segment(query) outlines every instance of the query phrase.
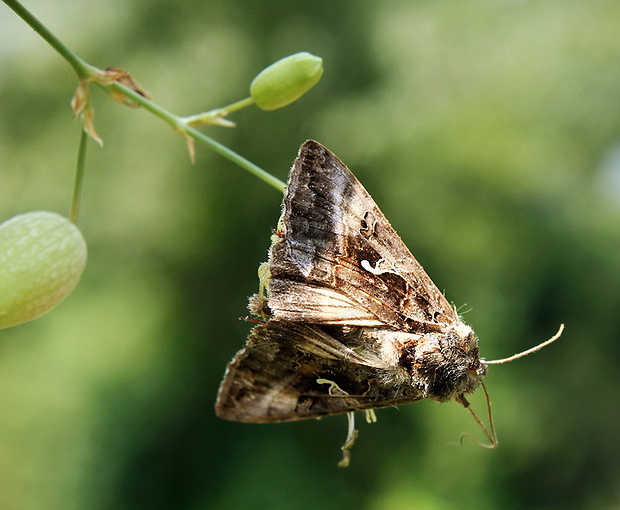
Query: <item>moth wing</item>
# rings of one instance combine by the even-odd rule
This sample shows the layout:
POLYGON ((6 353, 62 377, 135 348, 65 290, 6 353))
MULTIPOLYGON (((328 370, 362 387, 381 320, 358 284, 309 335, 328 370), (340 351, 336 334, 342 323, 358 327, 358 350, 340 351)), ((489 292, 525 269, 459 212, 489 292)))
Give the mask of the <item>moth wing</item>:
POLYGON ((343 292, 314 283, 291 281, 285 278, 275 278, 270 283, 270 291, 269 306, 272 312, 276 310, 276 318, 291 321, 301 321, 316 324, 339 324, 353 326, 380 326, 385 325, 375 314, 363 307, 356 301, 343 292))
POLYGON ((397 329, 413 331, 438 331, 457 320, 456 313, 391 226, 368 192, 346 166, 332 153, 315 141, 307 141, 302 146, 291 172, 284 201, 280 237, 276 238, 270 249, 270 285, 269 306, 277 320, 335 324, 348 322, 363 325, 387 325, 397 329), (325 301, 321 308, 323 288, 331 290, 331 302, 325 301))
POLYGON ((337 414, 358 410, 391 406, 423 399, 423 393, 410 384, 403 384, 408 378, 401 367, 387 363, 381 356, 374 342, 365 337, 365 327, 346 333, 345 329, 333 326, 328 327, 297 323, 271 321, 253 328, 246 345, 230 363, 220 387, 215 411, 219 417, 234 421, 260 423, 291 421, 337 414))

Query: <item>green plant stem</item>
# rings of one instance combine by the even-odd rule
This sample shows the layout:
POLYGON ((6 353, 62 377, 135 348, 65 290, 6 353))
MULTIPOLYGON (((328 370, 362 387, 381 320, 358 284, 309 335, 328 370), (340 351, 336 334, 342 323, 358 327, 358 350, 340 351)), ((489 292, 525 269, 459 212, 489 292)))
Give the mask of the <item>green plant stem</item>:
POLYGON ((49 31, 36 17, 17 0, 1 0, 8 6, 25 22, 61 55, 73 68, 79 77, 85 77, 92 76, 97 69, 84 61, 68 48, 49 31))
POLYGON ((213 123, 217 123, 217 119, 221 119, 231 113, 253 104, 254 100, 250 97, 244 99, 221 108, 185 117, 182 119, 189 125, 197 125, 213 123))
POLYGON ((254 99, 252 97, 248 97, 244 99, 233 103, 222 108, 224 110, 229 113, 231 113, 251 105, 254 103, 254 99))
POLYGON ((284 182, 264 170, 245 158, 194 128, 187 125, 184 120, 170 112, 124 85, 118 82, 107 85, 96 83, 103 88, 111 88, 121 93, 134 101, 172 126, 179 133, 186 134, 190 136, 254 175, 283 193, 286 186, 284 182))
POLYGON ((86 154, 86 148, 89 137, 85 130, 82 129, 80 139, 77 164, 71 203, 69 216, 69 220, 75 224, 78 217, 81 198, 81 193, 84 173, 86 154))

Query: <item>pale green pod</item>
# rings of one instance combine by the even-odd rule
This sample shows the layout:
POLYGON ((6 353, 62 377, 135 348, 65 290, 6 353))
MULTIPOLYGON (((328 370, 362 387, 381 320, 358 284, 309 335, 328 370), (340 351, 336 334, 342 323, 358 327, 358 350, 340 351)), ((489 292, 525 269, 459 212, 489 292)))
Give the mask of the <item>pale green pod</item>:
POLYGON ((0 224, 0 328, 7 328, 33 319, 49 311, 69 295, 78 282, 85 267, 87 256, 86 244, 79 229, 65 217, 55 213, 44 211, 33 211, 16 216, 0 224))
POLYGON ((319 81, 323 72, 322 59, 307 52, 300 52, 281 59, 266 68, 254 78, 250 86, 250 93, 253 100, 262 110, 273 110, 285 106, 293 102, 303 95, 319 81))

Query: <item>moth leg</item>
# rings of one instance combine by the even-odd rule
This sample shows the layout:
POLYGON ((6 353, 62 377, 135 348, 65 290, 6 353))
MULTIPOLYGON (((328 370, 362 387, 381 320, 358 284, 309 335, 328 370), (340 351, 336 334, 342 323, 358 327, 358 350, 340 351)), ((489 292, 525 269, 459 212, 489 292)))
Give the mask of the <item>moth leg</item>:
POLYGON ((358 430, 355 429, 355 421, 354 412, 347 412, 348 428, 347 437, 344 444, 342 445, 341 449, 343 453, 343 457, 339 463, 338 462, 338 467, 349 467, 351 455, 350 450, 354 444, 358 436, 358 430))
POLYGON ((259 294, 262 299, 266 294, 269 289, 269 281, 271 277, 269 266, 269 262, 262 262, 259 266, 257 273, 259 278, 259 294))
POLYGON ((326 384, 330 385, 328 392, 330 396, 347 396, 350 394, 338 387, 338 384, 333 381, 321 378, 317 379, 317 384, 326 384))
POLYGON ((271 315, 269 311, 267 295, 269 291, 269 282, 271 278, 271 275, 268 261, 260 264, 257 272, 259 280, 259 292, 250 297, 248 307, 252 314, 259 316, 263 319, 267 319, 271 315))
POLYGON ((375 412, 374 409, 367 409, 365 410, 364 411, 367 424, 368 423, 376 423, 377 421, 377 417, 375 412))
MULTIPOLYGON (((355 421, 354 412, 347 412, 348 427, 347 436, 345 441, 341 448, 344 456, 338 464, 338 467, 349 467, 351 455, 350 450, 354 444, 358 436, 359 432, 355 428, 355 421)), ((345 395, 349 394, 343 390, 333 381, 325 379, 317 379, 317 383, 322 384, 330 384, 328 391, 331 396, 345 395)), ((369 421, 369 412, 366 410, 366 417, 369 421)), ((370 411, 374 417, 374 421, 376 421, 376 417, 371 409, 370 411)))

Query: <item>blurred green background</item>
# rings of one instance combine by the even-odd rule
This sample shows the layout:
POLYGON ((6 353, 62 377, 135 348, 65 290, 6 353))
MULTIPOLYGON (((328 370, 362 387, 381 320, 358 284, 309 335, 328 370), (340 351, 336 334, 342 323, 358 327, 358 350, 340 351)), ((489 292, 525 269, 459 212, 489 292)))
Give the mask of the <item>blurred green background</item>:
MULTIPOLYGON (((261 68, 290 53, 307 50, 324 58, 325 75, 318 86, 296 103, 271 113, 250 108, 233 115, 237 129, 210 127, 204 131, 284 180, 302 141, 316 138, 343 159, 362 181, 434 281, 461 310, 479 336, 482 354, 489 359, 507 356, 547 339, 564 321, 567 331, 558 343, 520 361, 491 368, 486 383, 492 396, 500 446, 493 452, 457 440, 464 431, 480 435, 475 423, 457 403, 424 402, 378 412, 379 423, 369 426, 359 417, 360 436, 349 469, 336 468, 347 427, 343 416, 290 424, 252 425, 223 422, 215 417, 212 406, 227 362, 244 343, 251 324, 237 320, 246 313, 246 298, 257 289, 256 267, 265 259, 271 230, 279 217, 280 193, 199 145, 196 164, 190 163, 183 140, 147 111, 124 108, 95 90, 96 126, 106 146, 90 145, 80 224, 89 245, 89 264, 76 292, 53 312, 36 321, 0 333, 0 509, 368 509, 610 509, 620 507, 620 36, 620 2, 612 0, 329 1, 252 0, 204 1, 25 0, 27 5, 55 34, 91 64, 127 69, 160 105, 184 116, 245 98, 250 81, 261 68)), ((5 6, 0 5, 0 219, 37 208, 68 213, 79 131, 68 107, 76 82, 70 67, 5 6)), ((484 415, 484 401, 479 393, 471 398, 480 415, 484 415)))

